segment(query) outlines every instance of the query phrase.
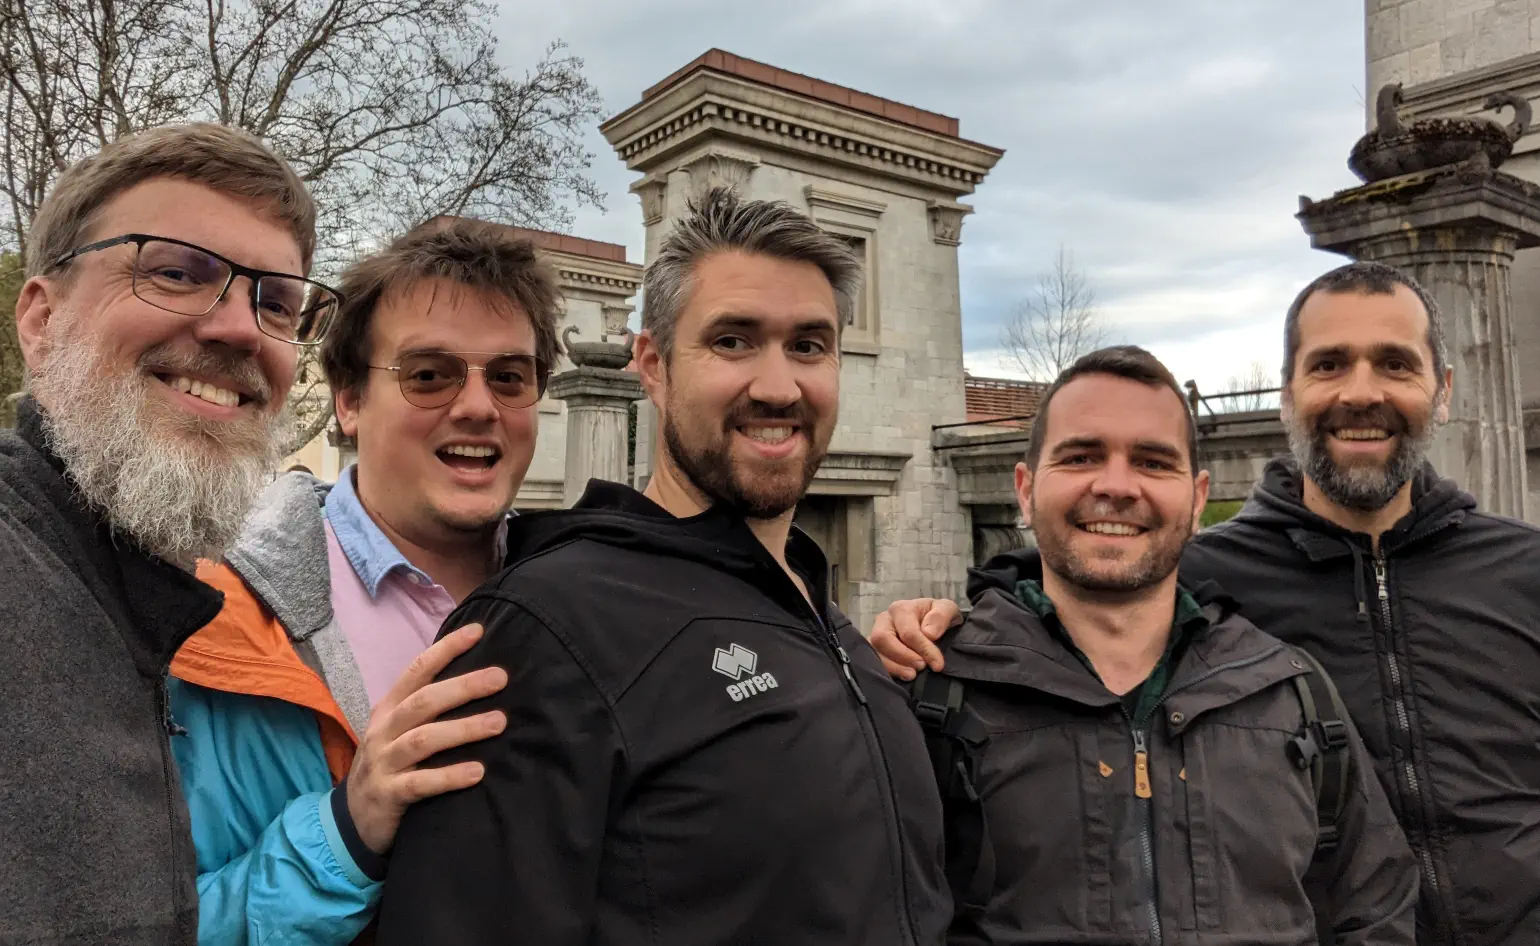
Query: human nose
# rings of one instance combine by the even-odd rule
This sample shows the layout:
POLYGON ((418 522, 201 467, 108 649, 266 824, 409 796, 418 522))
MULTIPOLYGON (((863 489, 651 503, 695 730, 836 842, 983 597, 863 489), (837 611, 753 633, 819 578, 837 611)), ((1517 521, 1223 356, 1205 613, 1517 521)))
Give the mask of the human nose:
POLYGON ((1139 494, 1139 486, 1136 474, 1128 458, 1118 455, 1113 455, 1100 467, 1092 484, 1092 492, 1098 496, 1116 500, 1137 498, 1139 494))
POLYGON ((497 403, 487 382, 485 368, 468 368, 460 392, 450 405, 450 418, 479 422, 495 421, 499 416, 497 403))
POLYGON ((795 403, 801 399, 801 389, 797 381, 795 367, 785 353, 774 347, 753 362, 754 375, 748 393, 750 398, 761 403, 784 407, 795 403))
POLYGON ((1347 377, 1344 385, 1339 394, 1339 401, 1346 404, 1358 406, 1366 406, 1381 403, 1384 399, 1384 393, 1375 376, 1373 365, 1364 359, 1354 365, 1347 377))
POLYGON ((253 298, 253 289, 250 279, 244 276, 236 276, 211 311, 194 321, 193 334, 201 344, 215 345, 250 354, 261 350, 264 336, 258 325, 258 318, 253 298))

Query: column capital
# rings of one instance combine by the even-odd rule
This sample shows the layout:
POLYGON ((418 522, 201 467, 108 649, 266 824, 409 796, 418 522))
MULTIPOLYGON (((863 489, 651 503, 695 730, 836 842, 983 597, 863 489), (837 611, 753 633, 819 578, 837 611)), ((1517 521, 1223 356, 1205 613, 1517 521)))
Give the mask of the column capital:
POLYGON ((630 403, 646 397, 637 375, 633 372, 617 369, 581 366, 560 373, 551 378, 547 388, 547 396, 567 402, 569 410, 584 407, 612 408, 625 409, 630 403))
POLYGON ((1458 165, 1351 188, 1319 202, 1301 196, 1297 218, 1310 238, 1312 247, 1359 259, 1373 259, 1398 264, 1427 260, 1452 261, 1452 255, 1473 253, 1499 256, 1510 262, 1514 250, 1540 246, 1540 187, 1506 173, 1487 170, 1483 173, 1458 165))

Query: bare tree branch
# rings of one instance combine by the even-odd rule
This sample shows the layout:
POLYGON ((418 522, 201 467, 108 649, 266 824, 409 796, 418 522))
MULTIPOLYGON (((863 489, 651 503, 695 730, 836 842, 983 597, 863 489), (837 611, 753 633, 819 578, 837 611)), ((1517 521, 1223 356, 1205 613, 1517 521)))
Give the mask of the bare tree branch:
POLYGON ((1106 328, 1095 305, 1095 293, 1084 272, 1075 266, 1071 257, 1061 245, 1052 268, 1038 276, 1035 286, 1021 302, 1005 328, 1002 343, 1021 370, 1033 380, 1049 382, 1081 356, 1102 346, 1107 338, 1106 328))
MULTIPOLYGON (((557 41, 523 74, 500 66, 496 41, 488 27, 496 11, 489 0, 0 0, 0 119, 5 167, 0 174, 0 249, 25 252, 28 228, 54 178, 69 164, 126 132, 169 122, 205 120, 237 125, 266 139, 305 179, 319 205, 317 274, 334 275, 356 250, 439 213, 471 215, 522 226, 552 229, 569 227, 573 203, 601 204, 582 134, 600 114, 600 99, 583 72, 584 64, 557 41)), ((306 441, 325 428, 332 410, 317 370, 312 381, 296 383, 292 401, 306 441)))
POLYGON ((1225 396, 1209 401, 1210 408, 1214 413, 1251 411, 1258 411, 1278 407, 1279 401, 1277 393, 1270 390, 1278 387, 1278 378, 1262 361, 1253 361, 1245 371, 1228 379, 1220 393, 1225 396))

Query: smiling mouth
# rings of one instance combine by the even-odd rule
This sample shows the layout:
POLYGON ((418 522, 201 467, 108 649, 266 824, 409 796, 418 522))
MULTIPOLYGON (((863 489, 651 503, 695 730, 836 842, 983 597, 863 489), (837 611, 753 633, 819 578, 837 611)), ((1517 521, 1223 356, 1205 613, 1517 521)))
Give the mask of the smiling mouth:
POLYGON ((1127 537, 1136 537, 1148 531, 1146 528, 1128 523, 1099 521, 1084 523, 1076 523, 1078 529, 1097 535, 1127 537))
POLYGON ((1383 428, 1364 427, 1366 428, 1341 428, 1332 432, 1334 438, 1347 441, 1382 441, 1390 439, 1393 433, 1383 428))
POLYGON ((774 445, 782 443, 794 436, 798 433, 798 428, 790 426, 769 427, 758 426, 754 427, 737 427, 737 431, 750 439, 763 443, 774 445))
POLYGON ((173 389, 219 406, 228 407, 238 407, 253 403, 255 398, 231 389, 220 387, 211 383, 171 373, 154 373, 154 377, 173 389))
POLYGON ((467 470, 488 469, 496 465, 502 454, 496 447, 473 445, 452 445, 437 450, 436 455, 443 463, 454 468, 467 470))

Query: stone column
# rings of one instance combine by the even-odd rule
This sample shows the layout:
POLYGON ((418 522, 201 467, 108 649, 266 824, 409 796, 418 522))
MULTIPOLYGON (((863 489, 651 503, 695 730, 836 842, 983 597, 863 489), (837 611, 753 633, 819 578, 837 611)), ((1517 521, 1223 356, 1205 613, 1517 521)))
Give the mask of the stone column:
POLYGON ((1437 434, 1431 458, 1438 469, 1475 495, 1482 510, 1523 519, 1527 497, 1524 430, 1514 338, 1509 273, 1516 249, 1540 246, 1540 188, 1508 174, 1458 165, 1404 176, 1347 190, 1317 204, 1302 197, 1299 217, 1315 248, 1392 265, 1412 276, 1429 291, 1439 305, 1454 379, 1449 405, 1450 422, 1437 434))
POLYGON ((610 343, 571 343, 570 338, 577 330, 570 327, 565 336, 568 355, 576 367, 552 377, 546 393, 567 404, 566 448, 563 504, 569 508, 580 498, 590 478, 627 484, 629 410, 631 403, 646 396, 636 374, 622 369, 629 359, 629 345, 610 343))

